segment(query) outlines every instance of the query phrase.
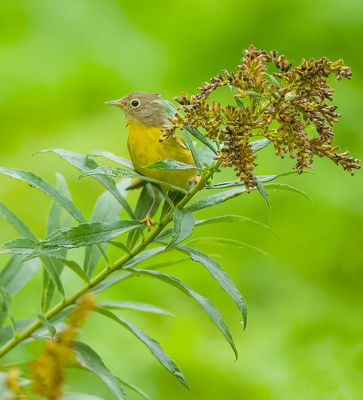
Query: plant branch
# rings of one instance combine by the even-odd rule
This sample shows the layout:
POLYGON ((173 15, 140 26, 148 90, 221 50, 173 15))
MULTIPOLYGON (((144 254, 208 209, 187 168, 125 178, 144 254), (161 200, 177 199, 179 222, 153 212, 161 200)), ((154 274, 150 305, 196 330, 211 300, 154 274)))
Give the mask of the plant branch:
MULTIPOLYGON (((137 245, 127 254, 116 260, 112 266, 108 266, 75 293, 69 297, 60 302, 48 311, 45 315, 46 320, 52 319, 67 307, 77 302, 78 299, 94 287, 104 280, 111 274, 120 269, 130 260, 145 249, 163 230, 172 220, 172 210, 163 218, 155 229, 141 243, 137 245)), ((2 347, 0 349, 0 358, 2 357, 20 343, 27 339, 36 331, 43 326, 43 322, 39 318, 27 328, 15 336, 2 347)), ((176 208, 183 208, 198 192, 202 190, 215 171, 219 168, 220 163, 215 163, 201 178, 199 182, 187 193, 175 207, 176 208)))

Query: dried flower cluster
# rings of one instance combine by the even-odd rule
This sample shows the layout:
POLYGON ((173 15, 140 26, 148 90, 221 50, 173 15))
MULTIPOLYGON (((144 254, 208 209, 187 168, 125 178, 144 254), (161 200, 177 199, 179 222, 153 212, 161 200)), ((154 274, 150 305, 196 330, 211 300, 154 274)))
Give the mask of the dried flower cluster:
POLYGON ((180 104, 178 114, 169 120, 171 124, 163 127, 163 136, 176 135, 176 130, 188 126, 203 129, 206 135, 220 146, 220 159, 225 166, 232 166, 240 180, 244 181, 247 187, 252 187, 257 183, 253 171, 255 166, 256 156, 252 151, 250 143, 252 137, 263 136, 271 141, 278 156, 288 154, 297 161, 295 167, 300 174, 304 169, 312 166, 314 156, 327 157, 352 174, 354 169, 360 168, 359 161, 349 156, 348 152, 338 152, 339 147, 331 145, 334 137, 333 126, 341 116, 336 112, 336 106, 329 104, 333 99, 333 90, 326 81, 329 76, 335 75, 338 80, 344 77, 350 79, 352 75, 351 70, 340 60, 333 62, 324 57, 320 59, 302 60, 301 64, 295 67, 282 55, 278 55, 276 51, 269 52, 250 46, 244 53, 241 63, 234 72, 224 71, 199 88, 199 93, 191 96, 183 95, 175 100, 180 104), (236 104, 223 107, 219 102, 210 100, 211 93, 226 85, 232 89, 236 104))
POLYGON ((72 341, 76 338, 78 328, 85 318, 95 307, 95 302, 92 295, 84 295, 81 299, 78 305, 75 309, 69 316, 67 322, 67 326, 55 339, 48 342, 42 355, 36 360, 32 364, 33 380, 34 392, 50 400, 56 400, 60 398, 62 394, 63 385, 65 377, 64 369, 72 359, 73 353, 71 346, 72 341))

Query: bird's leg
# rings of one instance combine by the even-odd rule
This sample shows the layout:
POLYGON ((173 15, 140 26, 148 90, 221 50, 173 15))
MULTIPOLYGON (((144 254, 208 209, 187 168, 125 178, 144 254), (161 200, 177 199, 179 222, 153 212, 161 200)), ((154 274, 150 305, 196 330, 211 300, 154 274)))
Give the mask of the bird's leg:
POLYGON ((152 202, 150 207, 146 215, 140 222, 146 225, 149 231, 151 230, 151 228, 155 223, 151 216, 151 214, 156 202, 156 197, 155 193, 154 188, 151 188, 152 192, 152 202))
POLYGON ((197 184, 200 182, 201 178, 201 176, 200 175, 196 175, 193 179, 194 183, 197 184))

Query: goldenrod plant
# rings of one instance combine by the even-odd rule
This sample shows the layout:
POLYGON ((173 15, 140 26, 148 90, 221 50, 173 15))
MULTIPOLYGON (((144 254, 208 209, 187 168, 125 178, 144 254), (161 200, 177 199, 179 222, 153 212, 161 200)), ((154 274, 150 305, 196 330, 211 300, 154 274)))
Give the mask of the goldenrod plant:
MULTIPOLYGON (((147 399, 151 398, 137 387, 114 375, 96 352, 87 344, 76 340, 80 325, 88 313, 98 313, 138 338, 169 373, 188 389, 187 381, 182 371, 157 341, 123 317, 123 309, 166 315, 171 313, 152 304, 120 300, 98 301, 98 294, 112 287, 126 285, 129 280, 141 276, 173 286, 196 302, 228 342, 236 359, 238 352, 230 331, 220 312, 212 302, 179 279, 162 271, 163 261, 145 269, 143 262, 166 252, 179 253, 204 267, 236 305, 243 327, 247 327, 247 306, 240 290, 220 264, 209 255, 191 247, 193 230, 203 225, 225 222, 239 223, 251 220, 241 215, 216 215, 207 219, 198 219, 198 211, 255 191, 269 203, 268 189, 287 189, 304 194, 298 189, 289 185, 272 182, 289 174, 299 174, 312 167, 314 156, 328 158, 352 174, 359 167, 359 161, 333 144, 334 135, 333 126, 340 116, 332 103, 333 90, 328 82, 329 76, 351 79, 351 70, 340 60, 332 62, 326 58, 303 60, 295 67, 282 55, 249 46, 235 72, 224 71, 202 85, 194 95, 181 95, 174 104, 158 97, 152 98, 153 108, 162 113, 164 122, 160 129, 160 143, 173 139, 191 153, 190 163, 169 157, 135 168, 131 161, 110 152, 98 150, 86 155, 63 149, 42 150, 57 155, 79 170, 81 179, 96 179, 106 190, 95 203, 92 217, 88 220, 73 201, 65 177, 57 171, 55 187, 32 172, 6 167, 0 167, 1 174, 24 182, 48 196, 52 202, 47 224, 47 235, 41 239, 7 206, 0 201, 0 215, 19 232, 19 237, 1 245, 0 253, 12 256, 0 272, 0 357, 4 356, 19 346, 26 346, 33 341, 45 341, 44 349, 37 359, 25 365, 0 363, 0 381, 1 399, 97 399, 85 394, 64 393, 67 367, 85 368, 99 376, 117 400, 125 399, 125 388, 147 399), (43 272, 43 286, 38 309, 28 318, 17 320, 12 315, 12 299, 33 277, 39 266, 43 272), (268 170, 260 151, 268 146, 273 147, 277 157, 289 156, 297 161, 294 169, 277 173, 268 170), (62 277, 63 269, 70 269, 83 283, 70 295, 62 277), (190 171, 185 176, 192 178, 188 186, 175 184, 167 176, 178 171, 190 171), (235 169, 237 177, 232 181, 220 181, 219 174, 224 167, 235 169), (222 105, 218 98, 218 90, 223 87, 230 88, 230 104, 222 105), (141 190, 135 206, 127 200, 128 189, 141 190), (71 249, 84 248, 84 258, 82 264, 73 259, 71 249), (96 160, 100 157, 121 166, 100 165, 96 160), (119 257, 113 260, 109 255, 110 245, 117 249, 119 257), (254 172, 258 160, 260 167, 267 170, 263 176, 254 172), (70 214, 72 222, 64 225, 63 213, 70 214), (130 183, 133 178, 138 179, 136 184, 130 183), (160 171, 157 175, 146 171, 160 171)), ((243 243, 225 239, 230 245, 243 243)), ((176 256, 175 265, 184 261, 176 256)))

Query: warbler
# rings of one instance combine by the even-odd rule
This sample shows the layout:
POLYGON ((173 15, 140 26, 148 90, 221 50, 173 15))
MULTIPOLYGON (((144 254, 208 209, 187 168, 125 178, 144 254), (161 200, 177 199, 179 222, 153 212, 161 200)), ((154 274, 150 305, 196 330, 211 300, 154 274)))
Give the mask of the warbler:
POLYGON ((157 102, 161 95, 144 92, 133 92, 117 100, 110 100, 105 103, 119 107, 125 114, 128 121, 127 125, 128 129, 128 148, 132 162, 137 172, 141 174, 170 184, 187 190, 193 180, 196 176, 196 169, 174 170, 163 170, 147 168, 147 166, 159 160, 172 159, 191 165, 195 165, 191 152, 183 141, 178 137, 169 137, 162 141, 160 139, 162 135, 161 127, 168 123, 163 106, 157 102))

